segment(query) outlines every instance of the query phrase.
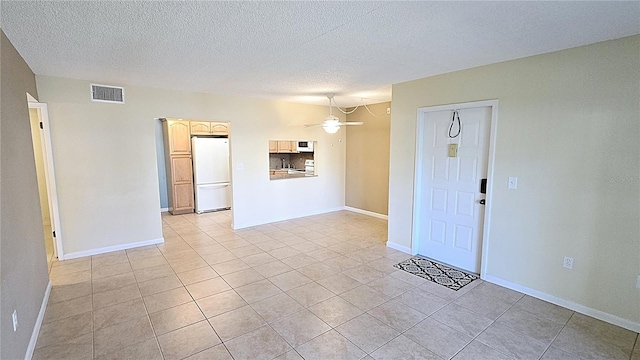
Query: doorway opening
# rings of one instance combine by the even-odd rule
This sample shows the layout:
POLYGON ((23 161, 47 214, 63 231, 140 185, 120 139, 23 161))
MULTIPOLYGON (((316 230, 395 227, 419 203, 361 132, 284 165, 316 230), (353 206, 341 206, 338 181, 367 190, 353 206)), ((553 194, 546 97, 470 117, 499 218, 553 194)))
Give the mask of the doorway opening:
POLYGON ((42 218, 42 223, 45 241, 45 247, 49 271, 51 270, 51 266, 54 259, 63 260, 64 258, 60 230, 60 221, 58 209, 58 203, 55 178, 55 172, 53 163, 51 139, 47 105, 43 103, 39 103, 29 94, 27 94, 28 105, 34 155, 42 218))
POLYGON ((414 188, 414 199, 412 240, 412 252, 484 277, 489 237, 489 222, 491 211, 491 191, 493 187, 493 176, 498 100, 484 101, 418 108, 414 188))
POLYGON ((167 214, 174 215, 192 213, 202 214, 207 213, 221 213, 210 217, 223 220, 226 224, 230 213, 232 219, 233 209, 231 158, 231 135, 230 122, 168 118, 156 118, 156 146, 161 206, 164 221, 171 221, 167 214))

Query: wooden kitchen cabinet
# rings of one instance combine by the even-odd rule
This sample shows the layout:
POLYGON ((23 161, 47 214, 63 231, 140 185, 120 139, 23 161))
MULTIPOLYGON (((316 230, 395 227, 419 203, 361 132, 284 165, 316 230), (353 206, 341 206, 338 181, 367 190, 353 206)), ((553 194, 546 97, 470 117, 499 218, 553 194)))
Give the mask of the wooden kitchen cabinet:
POLYGON ((210 133, 212 135, 221 135, 219 136, 229 135, 229 128, 228 123, 218 122, 211 122, 210 125, 211 128, 210 133))
POLYGON ((190 213, 194 211, 194 189, 192 181, 187 181, 179 183, 174 183, 172 186, 172 197, 173 201, 172 212, 173 215, 179 214, 190 213))
POLYGON ((189 154, 191 153, 190 134, 189 123, 186 121, 170 120, 166 120, 165 125, 166 123, 167 133, 165 137, 168 139, 168 143, 169 153, 172 155, 189 154))
POLYGON ((278 151, 278 141, 270 140, 269 141, 269 153, 277 153, 278 151))
POLYGON ((178 184, 188 182, 192 182, 192 166, 191 155, 179 155, 171 157, 171 179, 174 184, 178 184))
POLYGON ((229 134, 229 128, 228 123, 223 122, 201 121, 189 121, 190 125, 191 135, 205 135, 228 136, 229 134))
POLYGON ((210 135, 211 131, 211 123, 208 121, 190 121, 190 131, 192 135, 210 135))
POLYGON ((292 151, 292 144, 295 142, 289 141, 277 141, 277 152, 280 153, 291 153, 292 151))
POLYGON ((193 177, 191 155, 177 155, 171 157, 171 177, 173 201, 173 214, 179 214, 193 212, 194 208, 194 196, 193 177))
POLYGON ((190 133, 191 125, 189 121, 184 121, 173 119, 162 119, 165 150, 166 176, 168 184, 168 206, 170 213, 175 215, 179 214, 190 213, 194 211, 194 198, 193 175, 191 152, 190 133))

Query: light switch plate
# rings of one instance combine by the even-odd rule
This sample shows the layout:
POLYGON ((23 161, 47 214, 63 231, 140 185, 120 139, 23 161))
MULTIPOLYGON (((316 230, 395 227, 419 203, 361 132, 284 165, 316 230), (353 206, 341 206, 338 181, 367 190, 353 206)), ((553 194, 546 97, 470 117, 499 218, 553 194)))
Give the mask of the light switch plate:
POLYGON ((508 180, 508 188, 511 189, 517 189, 517 184, 518 178, 516 177, 509 177, 508 180))

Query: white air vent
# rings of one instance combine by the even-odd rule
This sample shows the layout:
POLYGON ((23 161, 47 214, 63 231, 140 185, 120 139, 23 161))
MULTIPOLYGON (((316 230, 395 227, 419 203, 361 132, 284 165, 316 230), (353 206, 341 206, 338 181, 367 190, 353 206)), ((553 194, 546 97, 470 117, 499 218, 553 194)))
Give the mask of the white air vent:
POLYGON ((91 100, 97 102, 120 103, 124 103, 124 88, 120 87, 108 86, 95 84, 91 84, 91 100))

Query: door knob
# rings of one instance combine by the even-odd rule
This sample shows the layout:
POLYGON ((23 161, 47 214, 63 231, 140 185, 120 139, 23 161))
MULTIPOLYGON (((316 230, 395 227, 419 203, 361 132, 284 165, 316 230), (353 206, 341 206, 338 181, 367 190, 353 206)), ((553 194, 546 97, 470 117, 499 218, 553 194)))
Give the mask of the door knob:
POLYGON ((479 204, 484 205, 485 205, 486 201, 485 199, 481 199, 480 201, 479 199, 479 204))

